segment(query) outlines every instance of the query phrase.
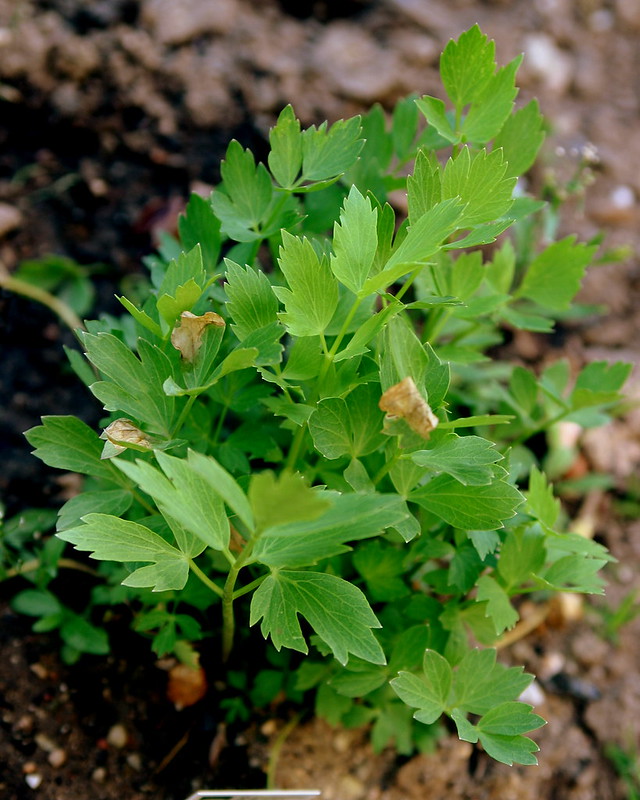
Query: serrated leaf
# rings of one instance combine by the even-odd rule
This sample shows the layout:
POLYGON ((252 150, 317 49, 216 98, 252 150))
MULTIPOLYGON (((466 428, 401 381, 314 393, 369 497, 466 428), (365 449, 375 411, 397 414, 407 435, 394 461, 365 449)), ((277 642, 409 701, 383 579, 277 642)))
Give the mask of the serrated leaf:
POLYGON ((531 471, 529 482, 529 489, 526 494, 527 502, 527 511, 540 521, 544 525, 551 528, 553 527, 560 513, 560 500, 555 498, 552 485, 549 484, 544 473, 540 471, 534 466, 531 471))
POLYGON ((212 480, 212 475, 201 468, 201 460, 191 452, 189 459, 181 459, 156 451, 156 457, 163 472, 140 460, 133 462, 116 461, 118 468, 139 485, 141 489, 151 496, 162 513, 177 521, 206 544, 216 550, 222 550, 228 546, 230 534, 229 524, 222 498, 212 480))
POLYGON ((403 578, 406 571, 404 565, 405 555, 403 551, 384 544, 376 540, 359 547, 352 558, 354 566, 367 585, 368 593, 372 600, 382 602, 388 602, 396 600, 409 594, 409 589, 403 578))
POLYGON ((324 573, 280 570, 267 577, 252 596, 250 625, 254 625, 261 620, 262 636, 269 636, 278 652, 283 646, 305 653, 309 651, 298 622, 298 614, 302 615, 320 637, 330 648, 335 658, 343 665, 347 663, 349 653, 375 664, 386 664, 384 654, 370 628, 381 627, 364 595, 358 588, 335 576, 324 573))
POLYGON ((319 402, 316 409, 309 419, 309 429, 317 449, 330 460, 349 454, 353 459, 366 455, 376 450, 386 441, 382 433, 384 414, 379 408, 380 388, 378 384, 371 383, 357 387, 344 399, 336 397, 327 398, 319 402))
POLYGON ((486 615, 491 618, 497 636, 501 635, 504 630, 512 628, 519 619, 518 613, 513 607, 505 590, 489 575, 482 575, 477 582, 477 598, 480 603, 486 601, 486 615))
POLYGON ((556 311, 566 310, 579 289, 583 275, 597 248, 596 245, 575 244, 576 236, 570 236, 549 246, 530 263, 523 280, 515 296, 528 298, 543 306, 556 311))
POLYGON ((330 686, 341 695, 353 698, 361 698, 383 685, 387 680, 387 672, 383 666, 360 661, 351 657, 346 668, 330 679, 330 686))
POLYGON ((510 531, 502 545, 498 565, 498 571, 508 590, 514 589, 531 578, 534 573, 538 572, 545 562, 546 550, 543 535, 534 526, 510 531))
POLYGON ((495 449, 494 443, 480 437, 474 436, 459 437, 455 434, 447 434, 429 449, 416 451, 411 454, 411 459, 420 466, 428 468, 432 472, 440 472, 450 475, 465 485, 485 485, 491 483, 494 475, 492 465, 502 459, 502 455, 495 449))
POLYGON ((482 33, 477 23, 459 36, 458 41, 450 40, 442 53, 440 61, 440 71, 442 82, 449 97, 454 105, 460 109, 476 100, 489 82, 495 71, 495 43, 482 33))
POLYGON ((334 358, 334 362, 338 362, 365 354, 369 349, 367 346, 384 327, 388 320, 400 312, 403 307, 398 303, 392 302, 372 316, 362 325, 358 328, 349 342, 344 349, 339 352, 334 358))
POLYGON ((524 174, 533 164, 537 154, 545 138, 543 118, 539 111, 538 101, 534 99, 525 106, 507 118, 502 128, 493 141, 493 148, 502 148, 504 157, 508 165, 507 175, 518 177, 524 174))
POLYGON ((56 528, 59 531, 79 525, 82 517, 90 513, 103 513, 121 517, 133 503, 133 496, 131 492, 123 489, 86 491, 68 500, 60 510, 56 528))
POLYGON ((497 70, 496 74, 491 77, 478 94, 471 106, 462 124, 462 133, 466 140, 478 144, 485 144, 499 133, 513 109, 514 101, 518 91, 515 85, 515 76, 524 56, 520 55, 508 64, 497 70))
POLYGON ((196 193, 192 193, 185 209, 178 219, 178 230, 181 243, 185 251, 190 251, 199 244, 201 250, 203 267, 207 273, 212 274, 215 270, 221 246, 220 223, 213 211, 209 202, 196 193))
POLYGON ((447 115, 445 103, 441 100, 437 98, 426 95, 416 101, 417 106, 426 119, 428 124, 434 128, 440 136, 449 143, 454 144, 459 141, 459 136, 454 129, 450 117, 447 115))
MULTIPOLYGON (((259 226, 270 205, 273 193, 273 189, 270 177, 264 165, 255 163, 254 157, 250 150, 244 149, 236 140, 232 140, 227 149, 225 157, 221 164, 221 175, 226 195, 230 198, 238 221, 248 228, 255 228, 259 226)), ((219 207, 220 191, 215 191, 211 200, 214 211, 218 214, 219 207)), ((227 231, 224 219, 223 230, 227 231)))
POLYGON ((179 550, 169 544, 161 537, 142 525, 105 514, 89 514, 84 519, 85 524, 56 534, 60 539, 72 543, 76 549, 90 552, 93 559, 123 562, 153 562, 150 566, 141 568, 133 572, 123 583, 123 585, 152 587, 154 591, 181 590, 186 583, 189 570, 186 558, 179 550))
POLYGON ((271 149, 268 158, 269 168, 278 183, 285 188, 293 187, 300 171, 302 163, 302 140, 299 120, 295 116, 292 106, 288 104, 281 112, 275 126, 269 131, 269 138, 271 149))
POLYGON ((355 294, 359 294, 370 273, 378 245, 377 236, 377 209, 372 208, 370 200, 360 194, 356 186, 352 186, 348 196, 345 200, 340 216, 340 222, 334 225, 333 253, 331 257, 331 269, 336 278, 355 294))
POLYGON ((101 460, 101 455, 103 444, 98 435, 79 419, 71 416, 44 416, 42 420, 42 425, 29 429, 24 434, 29 444, 36 448, 33 454, 49 466, 113 481, 117 474, 110 465, 101 460))
POLYGON ((506 667, 496 661, 496 649, 474 649, 467 652, 454 673, 453 691, 455 698, 454 705, 468 713, 485 714, 500 703, 517 699, 531 682, 534 677, 523 672, 522 667, 506 667))
POLYGON ((578 592, 592 594, 604 594, 605 581, 598 573, 607 562, 608 558, 586 558, 582 555, 568 555, 556 561, 545 571, 536 576, 544 586, 557 590, 578 592))
POLYGON ((413 717, 426 724, 431 724, 437 720, 446 709, 453 677, 452 669, 447 660, 435 650, 425 650, 423 661, 423 677, 419 677, 407 672, 400 672, 397 678, 390 681, 390 685, 399 697, 408 705, 418 709, 413 717))
POLYGON ((331 498, 323 496, 323 493, 308 486, 301 475, 285 472, 278 476, 269 470, 252 476, 248 494, 257 529, 262 531, 266 528, 285 525, 292 522, 301 522, 315 519, 323 514, 331 505, 331 498))
POLYGON ((400 524, 410 515, 406 505, 397 495, 359 494, 345 494, 334 497, 332 505, 324 514, 316 519, 275 526, 266 530, 255 546, 252 558, 273 568, 310 566, 322 559, 346 552, 350 549, 345 543, 374 537, 386 529, 400 524))
POLYGON ((509 391, 511 395, 515 400, 516 408, 528 415, 532 412, 536 404, 538 392, 538 387, 535 375, 528 370, 520 366, 516 366, 511 375, 509 382, 509 391))
POLYGON ((302 150, 303 154, 302 181, 323 181, 335 178, 343 173, 354 164, 363 146, 363 142, 360 138, 360 118, 356 116, 347 120, 340 120, 335 123, 327 130, 327 122, 317 128, 313 126, 302 132, 302 150))
POLYGON ((227 310, 233 321, 232 327, 241 342, 252 333, 276 321, 278 309, 278 303, 268 278, 264 273, 256 270, 249 266, 244 268, 229 259, 225 259, 226 271, 226 292, 228 299, 227 310))
POLYGON ((518 507, 524 499, 518 490, 511 485, 499 480, 485 486, 466 486, 448 475, 440 475, 425 485, 413 491, 409 499, 455 527, 468 530, 495 530, 503 527, 504 521, 514 516, 518 507))
POLYGON ((515 763, 526 765, 536 765, 538 762, 536 757, 531 754, 539 750, 538 745, 529 738, 522 736, 508 736, 484 733, 480 733, 479 738, 487 754, 496 760, 511 766, 515 763))
POLYGON ((285 304, 285 313, 281 313, 280 317, 291 334, 301 337, 323 334, 329 324, 338 305, 338 284, 330 269, 327 258, 320 259, 309 240, 301 239, 283 230, 282 234, 283 244, 280 249, 279 264, 290 288, 274 286, 273 291, 281 302, 285 304))
POLYGON ((473 226, 493 221, 507 212, 513 202, 512 194, 517 178, 505 177, 507 166, 503 160, 502 151, 494 149, 491 153, 481 150, 472 156, 469 147, 465 146, 460 150, 455 159, 449 158, 442 175, 441 195, 442 200, 460 198, 466 205, 458 227, 473 226))
POLYGON ((463 208, 457 199, 449 199, 439 203, 425 213, 409 227, 406 237, 394 251, 380 273, 369 278, 363 287, 362 294, 368 294, 390 285, 417 265, 426 263, 437 252, 444 240, 456 230, 463 213, 463 208))
POLYGON ((441 168, 434 154, 421 149, 417 154, 413 174, 407 177, 407 197, 409 213, 409 220, 413 222, 442 200, 442 186, 441 168))

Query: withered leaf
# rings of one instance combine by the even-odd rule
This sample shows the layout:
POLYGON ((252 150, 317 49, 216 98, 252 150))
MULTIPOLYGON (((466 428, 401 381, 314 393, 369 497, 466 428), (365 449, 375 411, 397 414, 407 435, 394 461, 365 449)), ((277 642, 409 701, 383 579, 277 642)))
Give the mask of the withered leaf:
POLYGON ((431 431, 437 427, 439 421, 418 390, 412 378, 408 376, 398 383, 392 386, 384 392, 380 399, 379 404, 380 409, 386 412, 390 419, 401 418, 405 420, 412 430, 427 440, 431 431))
POLYGON ((171 334, 171 341, 174 347, 180 352, 182 357, 190 363, 194 361, 202 344, 204 334, 209 326, 224 327, 225 323, 224 319, 216 313, 210 311, 200 316, 188 311, 183 311, 180 316, 180 324, 174 328, 171 334))
POLYGON ((133 445, 139 448, 146 448, 151 449, 152 445, 144 432, 140 429, 130 420, 126 418, 120 418, 113 421, 103 432, 100 437, 106 440, 105 446, 102 453, 101 458, 110 458, 122 452, 126 449, 126 444, 133 445))

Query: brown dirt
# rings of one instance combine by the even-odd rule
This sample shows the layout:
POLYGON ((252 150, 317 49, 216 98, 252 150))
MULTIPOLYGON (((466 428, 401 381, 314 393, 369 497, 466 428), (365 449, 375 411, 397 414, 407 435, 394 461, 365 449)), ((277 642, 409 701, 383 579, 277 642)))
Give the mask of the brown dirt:
MULTIPOLYGON (((445 42, 476 21, 495 40, 500 63, 526 52, 519 76, 522 101, 537 95, 553 130, 533 180, 569 178, 586 143, 594 143, 600 158, 586 200, 569 203, 561 227, 586 239, 605 228, 608 246, 630 245, 632 257, 591 272, 581 299, 609 305, 609 316, 562 328, 551 344, 527 333, 516 337, 509 352, 515 358, 534 363, 567 354, 575 363, 599 357, 638 362, 640 322, 639 208, 640 182, 640 6, 636 0, 298 0, 92 0, 0 0, 0 258, 7 266, 51 252, 69 255, 84 264, 104 261, 109 269, 98 278, 98 310, 112 310, 113 285, 137 272, 139 260, 197 180, 214 184, 226 142, 232 136, 264 154, 266 133, 281 107, 290 101, 305 124, 347 116, 380 101, 387 109, 404 94, 437 92, 436 60, 445 42)), ((193 788, 264 784, 265 738, 283 723, 267 719, 261 731, 227 732, 227 748, 217 719, 215 690, 195 708, 176 712, 165 697, 165 677, 143 648, 124 633, 109 659, 88 658, 72 669, 58 663, 56 640, 30 635, 27 622, 4 609, 0 630, 0 796, 13 800, 184 798, 193 788)), ((317 720, 298 727, 285 743, 277 776, 282 787, 320 787, 328 800, 492 799, 621 800, 628 795, 603 754, 608 742, 637 748, 640 741, 639 620, 625 626, 615 647, 602 638, 600 614, 592 610, 581 620, 559 629, 546 625, 502 654, 540 676, 540 713, 550 721, 537 737, 542 749, 539 768, 505 768, 451 738, 443 741, 434 754, 399 760, 391 750, 374 756, 362 731, 335 731, 317 720)), ((62 490, 55 475, 30 458, 20 433, 46 413, 79 413, 94 424, 99 412, 69 376, 60 377, 62 333, 54 319, 27 302, 0 296, 2 443, 3 470, 0 485, 4 502, 12 509, 55 503, 62 490)), ((631 490, 640 459, 640 414, 636 409, 608 429, 585 435, 582 448, 591 466, 615 474, 617 489, 595 508, 595 531, 620 560, 609 571, 611 607, 639 584, 640 524, 617 516, 611 502, 631 490)), ((635 375, 629 394, 638 398, 640 377, 635 375)))

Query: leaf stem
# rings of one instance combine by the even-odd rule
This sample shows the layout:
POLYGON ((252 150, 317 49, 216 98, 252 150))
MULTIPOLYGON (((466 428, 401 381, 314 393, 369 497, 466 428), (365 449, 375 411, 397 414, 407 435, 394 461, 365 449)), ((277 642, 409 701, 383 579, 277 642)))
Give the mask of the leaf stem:
POLYGON ((223 597, 223 590, 208 577, 200 567, 196 564, 194 560, 190 558, 188 562, 190 568, 203 584, 221 598, 223 597))
POLYGON ((0 287, 38 302, 46 306, 62 320, 70 329, 79 342, 83 344, 82 340, 78 333, 78 329, 85 331, 86 329, 83 322, 70 306, 57 298, 48 291, 10 275, 5 265, 0 261, 0 287))
POLYGON ((196 395, 190 395, 188 399, 170 435, 171 439, 175 438, 183 425, 196 399, 196 395))
MULTIPOLYGON (((22 574, 35 571, 42 566, 42 562, 38 559, 34 559, 23 563, 20 567, 15 567, 8 570, 0 577, 0 580, 7 580, 12 578, 21 576, 22 574)), ((80 562, 66 558, 61 558, 56 562, 56 567, 59 568, 80 571, 88 574, 94 577, 100 577, 98 572, 92 568, 80 562)))
POLYGON ((256 539, 249 541, 243 551, 238 555, 227 576, 222 595, 222 658, 223 662, 227 662, 232 651, 235 631, 235 621, 233 605, 234 599, 234 591, 239 572, 246 563, 250 556, 256 539))
POLYGON ((236 590, 233 594, 233 600, 235 600, 242 596, 251 592, 255 589, 264 581, 268 574, 264 574, 254 580, 240 589, 236 590))
POLYGON ((276 772, 282 747, 291 733, 299 723, 302 717, 302 712, 297 712, 282 729, 278 734, 272 746, 268 761, 266 789, 273 790, 276 785, 276 772))

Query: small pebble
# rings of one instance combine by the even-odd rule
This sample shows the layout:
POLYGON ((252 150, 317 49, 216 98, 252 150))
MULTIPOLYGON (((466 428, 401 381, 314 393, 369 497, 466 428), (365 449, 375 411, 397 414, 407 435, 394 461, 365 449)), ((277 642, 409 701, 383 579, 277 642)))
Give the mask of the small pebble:
POLYGON ((67 759, 67 754, 65 750, 61 748, 56 748, 50 752, 48 756, 48 761, 51 766, 55 768, 60 768, 66 763, 67 759))
POLYGON ((91 777, 94 782, 102 784, 106 781, 107 776, 107 772, 106 768, 102 767, 97 767, 92 773, 91 777))
POLYGON ((112 726, 109 731, 106 738, 108 744, 118 749, 124 748, 128 739, 128 734, 124 725, 118 723, 112 726))
POLYGON ((37 789, 41 784, 43 779, 42 775, 37 773, 34 773, 26 775, 25 780, 28 786, 32 789, 37 789))
POLYGON ((37 771, 37 767, 36 762, 28 761, 23 764, 22 770, 24 774, 32 774, 37 771))
POLYGON ((142 760, 140 754, 136 752, 128 754, 126 759, 127 763, 130 767, 136 771, 141 771, 142 767, 142 760))

